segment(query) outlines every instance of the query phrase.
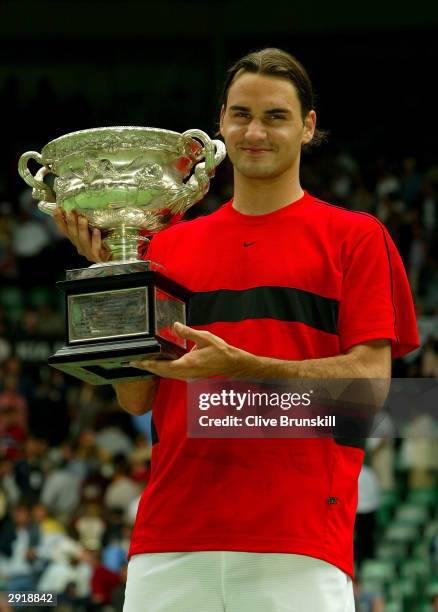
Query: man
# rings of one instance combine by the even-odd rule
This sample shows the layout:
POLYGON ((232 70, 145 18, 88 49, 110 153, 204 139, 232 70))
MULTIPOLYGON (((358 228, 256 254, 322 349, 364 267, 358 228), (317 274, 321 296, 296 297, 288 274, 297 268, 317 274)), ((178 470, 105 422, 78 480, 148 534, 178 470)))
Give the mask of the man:
MULTIPOLYGON (((299 179, 300 150, 322 134, 317 131, 311 83, 303 67, 291 55, 276 49, 264 49, 237 62, 228 72, 219 126, 234 168, 234 198, 211 215, 177 225, 154 236, 147 257, 165 267, 167 274, 193 291, 188 326, 176 324, 176 333, 194 343, 194 349, 174 362, 144 361, 134 364, 156 375, 143 381, 115 385, 121 407, 137 415, 152 407, 155 432, 151 478, 141 500, 132 538, 125 605, 128 612, 146 608, 151 612, 302 612, 353 612, 353 530, 357 496, 357 480, 363 458, 363 449, 331 439, 189 439, 186 433, 186 380, 213 377, 268 379, 390 378, 390 360, 417 347, 418 340, 410 293, 399 255, 381 223, 369 215, 347 211, 322 202, 302 190, 299 179)), ((94 261, 105 257, 98 231, 89 236, 86 222, 73 216, 65 221, 59 212, 57 224, 85 256, 94 261)))

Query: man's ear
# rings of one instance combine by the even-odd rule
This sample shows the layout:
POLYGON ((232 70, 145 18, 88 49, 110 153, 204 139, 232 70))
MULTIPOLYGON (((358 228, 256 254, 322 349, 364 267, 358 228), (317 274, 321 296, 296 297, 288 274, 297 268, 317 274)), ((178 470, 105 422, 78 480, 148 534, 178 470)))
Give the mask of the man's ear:
POLYGON ((225 113, 225 109, 224 105, 221 106, 220 115, 220 121, 219 126, 220 124, 220 128, 219 130, 221 135, 223 136, 223 122, 225 113))
POLYGON ((310 110, 304 120, 304 128, 302 140, 302 144, 308 144, 312 139, 315 131, 316 125, 316 114, 314 110, 310 110))

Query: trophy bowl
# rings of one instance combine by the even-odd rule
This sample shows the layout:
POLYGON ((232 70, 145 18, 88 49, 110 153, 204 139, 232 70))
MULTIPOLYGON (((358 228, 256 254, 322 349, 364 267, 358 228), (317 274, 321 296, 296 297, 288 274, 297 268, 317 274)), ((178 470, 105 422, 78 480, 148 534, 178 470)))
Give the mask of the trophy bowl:
POLYGON ((86 217, 90 226, 103 231, 105 246, 110 250, 112 263, 137 260, 138 241, 147 240, 147 236, 163 229, 180 217, 207 192, 216 167, 226 156, 225 144, 218 140, 212 140, 203 131, 194 129, 181 133, 156 128, 119 126, 88 129, 66 134, 46 144, 40 153, 34 151, 24 152, 19 161, 19 174, 33 189, 33 197, 39 201, 38 208, 52 215, 57 205, 67 213, 73 211, 86 217), (33 176, 28 168, 30 158, 41 164, 42 168, 33 176), (52 189, 43 179, 51 172, 55 177, 52 189))

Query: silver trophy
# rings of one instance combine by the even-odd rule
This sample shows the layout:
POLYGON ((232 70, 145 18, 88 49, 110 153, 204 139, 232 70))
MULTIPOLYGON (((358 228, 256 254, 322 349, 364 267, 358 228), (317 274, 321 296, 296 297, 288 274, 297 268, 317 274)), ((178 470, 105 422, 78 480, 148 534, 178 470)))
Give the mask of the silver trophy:
POLYGON ((111 253, 111 261, 84 269, 67 271, 65 280, 56 284, 65 292, 67 321, 66 328, 66 345, 49 358, 50 365, 93 384, 105 384, 144 377, 144 373, 128 366, 130 361, 145 358, 176 358, 186 351, 186 343, 173 332, 173 323, 178 320, 184 323, 191 292, 167 277, 149 261, 143 261, 138 255, 139 244, 177 220, 207 193, 216 168, 226 155, 225 145, 220 140, 211 140, 206 133, 195 129, 180 133, 160 129, 140 127, 106 127, 73 132, 49 142, 40 153, 32 151, 24 153, 19 160, 19 174, 32 189, 40 210, 51 215, 58 205, 67 213, 71 211, 87 217, 90 226, 102 231, 105 245, 111 253), (32 158, 43 167, 33 176, 27 167, 32 158), (43 180, 48 173, 55 176, 53 188, 43 180))

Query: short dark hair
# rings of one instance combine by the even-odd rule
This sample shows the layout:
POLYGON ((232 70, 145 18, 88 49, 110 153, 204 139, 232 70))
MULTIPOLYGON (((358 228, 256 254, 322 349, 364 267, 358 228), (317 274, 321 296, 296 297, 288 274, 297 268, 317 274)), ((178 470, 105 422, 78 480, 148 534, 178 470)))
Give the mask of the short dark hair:
MULTIPOLYGON (((222 95, 222 103, 226 109, 229 89, 239 73, 251 73, 287 79, 293 84, 297 92, 301 107, 303 121, 307 115, 315 106, 315 98, 311 81, 307 72, 302 64, 293 56, 287 52, 277 48, 265 48, 259 51, 251 52, 234 63, 227 72, 222 95)), ((311 142, 303 147, 306 148, 320 144, 327 139, 328 131, 316 128, 311 142)))

